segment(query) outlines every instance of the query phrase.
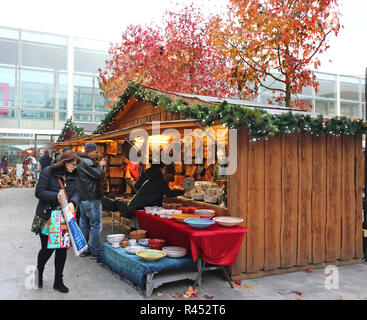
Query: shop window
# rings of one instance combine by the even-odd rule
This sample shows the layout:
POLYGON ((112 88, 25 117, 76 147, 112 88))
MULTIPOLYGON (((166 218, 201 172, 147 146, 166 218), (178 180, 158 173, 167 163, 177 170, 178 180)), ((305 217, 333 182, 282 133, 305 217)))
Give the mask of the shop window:
POLYGON ((14 107, 15 105, 15 69, 7 68, 0 68, 0 108, 3 107, 14 107))
POLYGON ((77 110, 85 110, 92 111, 93 97, 93 77, 75 75, 74 78, 74 109, 77 110))
POLYGON ((51 45, 34 43, 28 42, 22 42, 22 66, 37 67, 50 69, 61 70, 67 70, 67 47, 55 46, 51 45))
POLYGON ((24 119, 46 120, 53 120, 54 116, 54 113, 52 112, 39 111, 25 110, 21 110, 21 118, 24 119))
POLYGON ((0 38, 0 64, 13 65, 18 65, 18 41, 0 38))
POLYGON ((58 87, 59 107, 60 110, 64 110, 67 109, 67 96, 68 98, 67 89, 68 91, 67 85, 68 81, 67 76, 67 74, 58 74, 58 83, 59 83, 58 87))
MULTIPOLYGON (((340 81, 340 99, 360 101, 359 100, 359 88, 360 90, 359 83, 359 79, 350 77, 348 82, 344 81, 340 81)), ((348 80, 344 76, 343 79, 348 80)))
POLYGON ((90 122, 92 122, 92 114, 76 113, 74 113, 73 116, 73 121, 90 122))
POLYGON ((105 114, 95 114, 94 116, 94 120, 95 122, 99 122, 105 118, 105 114))
POLYGON ((318 92, 316 94, 317 97, 329 98, 333 98, 336 99, 336 90, 337 92, 336 85, 336 81, 326 80, 318 79, 319 84, 318 88, 318 92))
POLYGON ((0 107, 0 118, 15 118, 15 110, 13 109, 6 108, 0 107))
POLYGON ((44 108, 50 109, 54 108, 54 73, 50 72, 44 72, 29 70, 21 70, 21 107, 44 108))
POLYGON ((66 121, 67 119, 67 113, 65 112, 59 112, 59 120, 62 121, 66 121))
POLYGON ((336 114, 336 102, 332 101, 322 100, 316 100, 315 103, 315 113, 320 114, 332 116, 335 116, 336 114))
POLYGON ((352 118, 362 118, 362 107, 360 103, 342 102, 341 103, 341 115, 343 115, 352 118))
POLYGON ((109 100, 105 98, 101 95, 96 94, 94 95, 95 103, 95 110, 98 111, 105 111, 107 110, 103 108, 108 102, 109 100))
POLYGON ((97 74, 99 68, 105 68, 105 62, 108 58, 107 52, 101 52, 97 51, 77 48, 74 52, 74 70, 77 72, 83 72, 97 74))
POLYGON ((58 45, 63 46, 67 46, 68 44, 68 38, 65 36, 47 33, 45 33, 30 31, 23 30, 22 29, 21 34, 22 41, 27 41, 39 43, 58 45))

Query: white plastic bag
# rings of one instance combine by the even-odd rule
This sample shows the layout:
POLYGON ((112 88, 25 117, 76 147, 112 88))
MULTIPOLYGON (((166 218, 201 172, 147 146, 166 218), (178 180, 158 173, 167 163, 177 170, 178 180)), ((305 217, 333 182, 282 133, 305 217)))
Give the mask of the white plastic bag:
POLYGON ((73 214, 69 209, 68 203, 65 195, 63 191, 61 195, 61 204, 64 216, 69 232, 71 238, 72 246, 74 250, 75 256, 77 257, 82 253, 88 248, 88 246, 84 237, 75 219, 73 214))

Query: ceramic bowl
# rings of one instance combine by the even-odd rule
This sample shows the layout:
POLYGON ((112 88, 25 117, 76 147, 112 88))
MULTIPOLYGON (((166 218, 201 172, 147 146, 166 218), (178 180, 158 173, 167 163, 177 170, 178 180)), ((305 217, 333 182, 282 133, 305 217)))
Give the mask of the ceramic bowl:
POLYGON ((215 215, 215 211, 210 209, 197 209, 199 210, 195 210, 195 214, 200 216, 200 218, 208 219, 212 219, 215 215))
POLYGON ((138 240, 138 244, 142 246, 146 246, 144 247, 148 246, 148 242, 149 238, 143 238, 138 240))
POLYGON ((162 251, 163 251, 167 253, 167 257, 175 258, 179 258, 184 257, 187 253, 187 249, 182 247, 168 246, 164 247, 163 246, 162 251))
POLYGON ((198 218, 200 219, 185 219, 184 222, 189 225, 193 228, 198 230, 202 230, 208 228, 210 225, 215 224, 215 221, 208 219, 204 219, 198 218))
POLYGON ((135 252, 137 253, 135 254, 147 261, 156 261, 166 256, 167 254, 167 253, 161 250, 153 250, 146 249, 135 252))
POLYGON ((242 218, 234 217, 223 216, 221 217, 214 217, 213 220, 219 224, 225 227, 232 227, 237 225, 242 222, 243 222, 243 220, 242 218))
POLYGON ((138 251, 140 250, 144 250, 146 248, 142 246, 129 246, 125 248, 125 251, 130 254, 134 254, 138 251))
POLYGON ((150 239, 149 238, 148 243, 149 248, 154 249, 161 250, 164 245, 166 244, 166 240, 162 239, 150 239))
POLYGON ((123 234, 110 234, 112 235, 107 235, 106 238, 107 241, 112 244, 114 242, 119 242, 126 236, 123 234))

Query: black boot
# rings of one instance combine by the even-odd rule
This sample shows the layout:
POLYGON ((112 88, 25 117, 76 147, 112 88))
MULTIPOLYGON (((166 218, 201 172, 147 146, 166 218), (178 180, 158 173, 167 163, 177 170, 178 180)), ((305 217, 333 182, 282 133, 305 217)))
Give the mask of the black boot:
POLYGON ((62 276, 60 277, 55 277, 55 279, 53 287, 54 289, 59 291, 63 293, 68 293, 69 291, 69 289, 64 285, 62 280, 62 276))
POLYGON ((44 268, 37 267, 37 269, 35 271, 35 285, 39 288, 37 289, 41 289, 43 286, 43 274, 44 268))

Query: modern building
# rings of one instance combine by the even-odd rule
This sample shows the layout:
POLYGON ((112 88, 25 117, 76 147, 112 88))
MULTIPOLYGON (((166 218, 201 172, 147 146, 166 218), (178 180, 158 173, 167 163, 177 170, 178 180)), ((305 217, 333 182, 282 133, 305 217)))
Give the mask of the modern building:
MULTIPOLYGON (((56 140, 67 119, 72 116, 73 121, 79 124, 86 124, 90 127, 99 123, 107 111, 103 107, 107 102, 100 93, 98 82, 98 68, 103 68, 108 57, 109 41, 85 39, 71 36, 17 29, 5 27, 0 27, 0 157, 8 155, 11 165, 22 162, 26 150, 36 145, 40 147, 56 140)), ((316 72, 317 78, 320 84, 317 94, 312 87, 306 87, 298 98, 311 102, 314 112, 332 116, 337 115, 344 115, 354 118, 366 118, 365 109, 364 78, 360 77, 316 72)), ((267 103, 268 99, 272 97, 272 93, 265 90, 254 100, 260 103, 267 103)), ((269 78, 269 85, 273 85, 272 80, 269 78)))
POLYGON ((73 121, 77 122, 96 123, 103 119, 106 111, 103 107, 107 101, 100 95, 97 77, 99 68, 103 68, 108 57, 109 42, 56 34, 44 33, 10 28, 0 27, 0 157, 5 154, 9 156, 11 164, 19 163, 24 155, 22 151, 34 146, 37 138, 37 145, 42 146, 56 139, 64 125, 66 120, 72 116, 73 121))

